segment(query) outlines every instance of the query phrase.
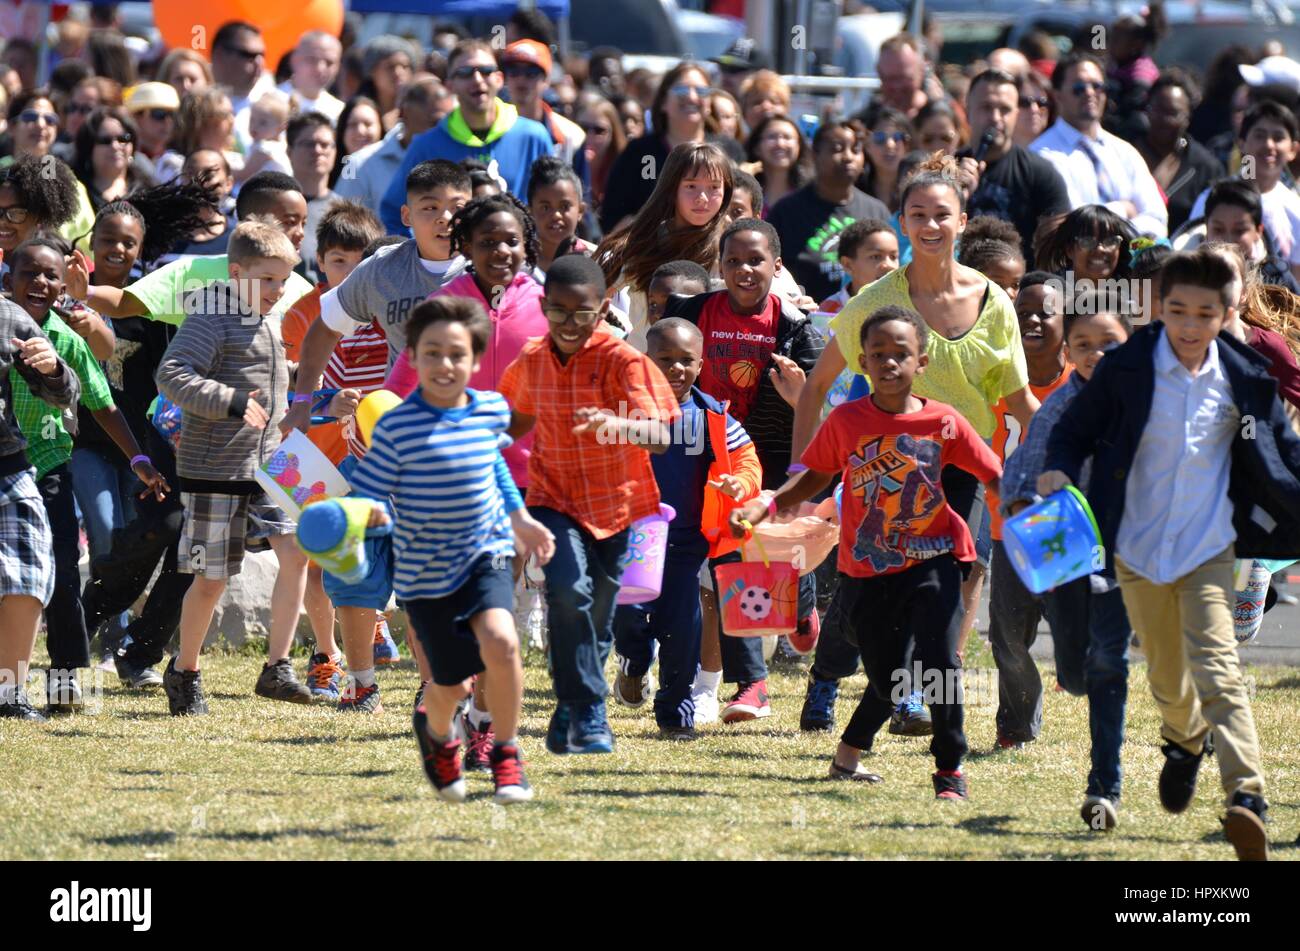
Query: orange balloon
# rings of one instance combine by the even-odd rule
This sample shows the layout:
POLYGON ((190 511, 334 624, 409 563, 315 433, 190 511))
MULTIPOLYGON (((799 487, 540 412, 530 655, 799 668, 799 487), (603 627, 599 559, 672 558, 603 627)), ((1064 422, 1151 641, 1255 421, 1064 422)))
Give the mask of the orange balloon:
POLYGON ((281 57, 293 49, 303 33, 320 29, 338 37, 345 17, 342 0, 208 0, 200 4, 185 3, 178 0, 157 0, 152 4, 155 23, 168 47, 195 49, 210 60, 212 40, 221 25, 234 20, 243 20, 260 28, 266 47, 265 67, 269 73, 274 71, 281 57))

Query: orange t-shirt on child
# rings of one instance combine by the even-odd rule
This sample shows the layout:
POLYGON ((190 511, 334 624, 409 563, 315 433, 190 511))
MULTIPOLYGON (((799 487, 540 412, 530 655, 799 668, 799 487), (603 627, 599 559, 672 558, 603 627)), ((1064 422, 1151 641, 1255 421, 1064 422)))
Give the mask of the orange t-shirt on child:
MULTIPOLYGON (((1019 421, 1011 414, 1005 396, 993 408, 996 424, 991 446, 1001 462, 1005 465, 1007 458, 1021 443, 1023 436, 1019 421)), ((1003 539, 1003 519, 999 512, 1000 500, 996 494, 988 492, 986 501, 990 520, 990 536, 995 542, 1003 539)), ((1073 370, 1073 366, 1067 362, 1064 369, 1057 378, 1048 384, 1041 386, 1030 383, 1029 388, 1040 403, 1067 381, 1073 370)))

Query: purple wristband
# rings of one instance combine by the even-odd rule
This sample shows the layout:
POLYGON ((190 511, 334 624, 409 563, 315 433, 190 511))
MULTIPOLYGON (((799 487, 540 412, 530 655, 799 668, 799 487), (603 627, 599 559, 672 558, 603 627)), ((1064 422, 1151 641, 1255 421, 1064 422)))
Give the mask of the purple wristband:
POLYGON ((143 454, 139 454, 131 458, 130 463, 130 467, 133 468, 138 464, 142 462, 152 465, 152 462, 149 456, 143 454))
POLYGON ((313 394, 309 393, 304 394, 300 393, 296 393, 292 401, 292 405, 298 405, 299 403, 312 402, 313 394))
POLYGON ((808 466, 801 463, 794 463, 789 465, 786 471, 786 476, 791 476, 808 470, 808 466))

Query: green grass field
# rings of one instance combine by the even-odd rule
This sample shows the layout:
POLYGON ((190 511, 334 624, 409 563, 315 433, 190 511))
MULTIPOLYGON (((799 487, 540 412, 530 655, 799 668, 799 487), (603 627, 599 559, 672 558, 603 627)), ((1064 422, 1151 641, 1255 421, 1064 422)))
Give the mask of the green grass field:
MULTIPOLYGON (((163 694, 128 694, 107 674, 101 712, 32 725, 0 720, 0 769, 8 779, 0 807, 0 851, 10 859, 331 859, 335 858, 716 859, 805 858, 1160 859, 1231 860, 1235 855, 1219 830, 1220 798, 1216 761, 1208 759, 1196 803, 1181 817, 1162 813, 1155 792, 1160 756, 1157 719, 1140 664, 1132 672, 1121 827, 1110 834, 1089 832, 1078 817, 1088 762, 1086 700, 1048 692, 1043 737, 1022 751, 991 754, 994 708, 982 688, 967 711, 969 802, 937 804, 932 797, 927 741, 882 736, 868 765, 887 781, 867 788, 824 779, 835 737, 798 732, 804 670, 778 661, 772 676, 773 718, 733 727, 709 726, 694 745, 658 741, 651 712, 610 706, 618 747, 610 756, 556 757, 545 752, 542 738, 551 709, 547 674, 539 655, 529 655, 523 738, 537 801, 507 809, 492 804, 490 776, 470 776, 471 800, 460 807, 437 801, 420 768, 408 716, 418 678, 410 662, 379 673, 387 710, 376 718, 342 717, 329 708, 292 706, 255 698, 252 689, 261 661, 249 650, 205 655, 204 668, 212 715, 192 720, 170 718, 163 694)), ((1294 669, 1252 669, 1256 714, 1270 794, 1274 858, 1295 859, 1300 820, 1300 740, 1295 731, 1300 679, 1294 669)), ((861 674, 845 683, 836 715, 844 723, 864 684, 861 674)), ((988 684, 989 653, 982 643, 974 649, 972 681, 988 684)))

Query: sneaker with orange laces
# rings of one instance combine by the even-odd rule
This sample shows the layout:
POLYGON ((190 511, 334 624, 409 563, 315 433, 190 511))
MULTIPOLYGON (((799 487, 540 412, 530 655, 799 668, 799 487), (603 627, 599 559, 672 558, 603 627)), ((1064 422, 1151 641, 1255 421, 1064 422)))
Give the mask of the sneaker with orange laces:
POLYGON ((788 643, 793 651, 800 656, 805 656, 811 653, 815 648, 819 639, 821 623, 818 612, 814 609, 808 618, 799 620, 796 631, 787 636, 788 643))
POLYGON ((525 776, 523 769, 524 764, 517 745, 495 745, 490 752, 489 759, 495 787, 494 800, 499 804, 505 805, 528 801, 533 798, 534 793, 525 776))
POLYGON ((349 712, 373 714, 378 714, 383 712, 378 683, 367 686, 359 686, 354 679, 350 679, 341 692, 337 708, 339 712, 349 712))
POLYGON ((466 741, 464 767, 467 772, 485 772, 492 770, 491 757, 495 741, 495 736, 491 721, 483 721, 479 730, 474 727, 469 715, 466 713, 461 716, 462 733, 466 741))
POLYGON ((307 674, 307 684, 313 700, 317 702, 337 702, 340 698, 340 687, 343 670, 337 660, 323 653, 318 653, 311 657, 307 674))
POLYGON ((413 714, 413 727, 425 772, 440 798, 450 802, 464 802, 468 794, 461 769, 460 758, 461 742, 455 739, 442 743, 436 741, 428 734, 426 709, 422 703, 413 714))
POLYGON ((747 684, 739 684, 736 694, 723 708, 721 719, 723 723, 732 723, 770 717, 772 713, 765 679, 747 684))
POLYGON ((373 645, 373 658, 375 666, 386 666, 396 664, 400 661, 400 656, 397 643, 391 635, 386 618, 380 614, 376 622, 373 645))

